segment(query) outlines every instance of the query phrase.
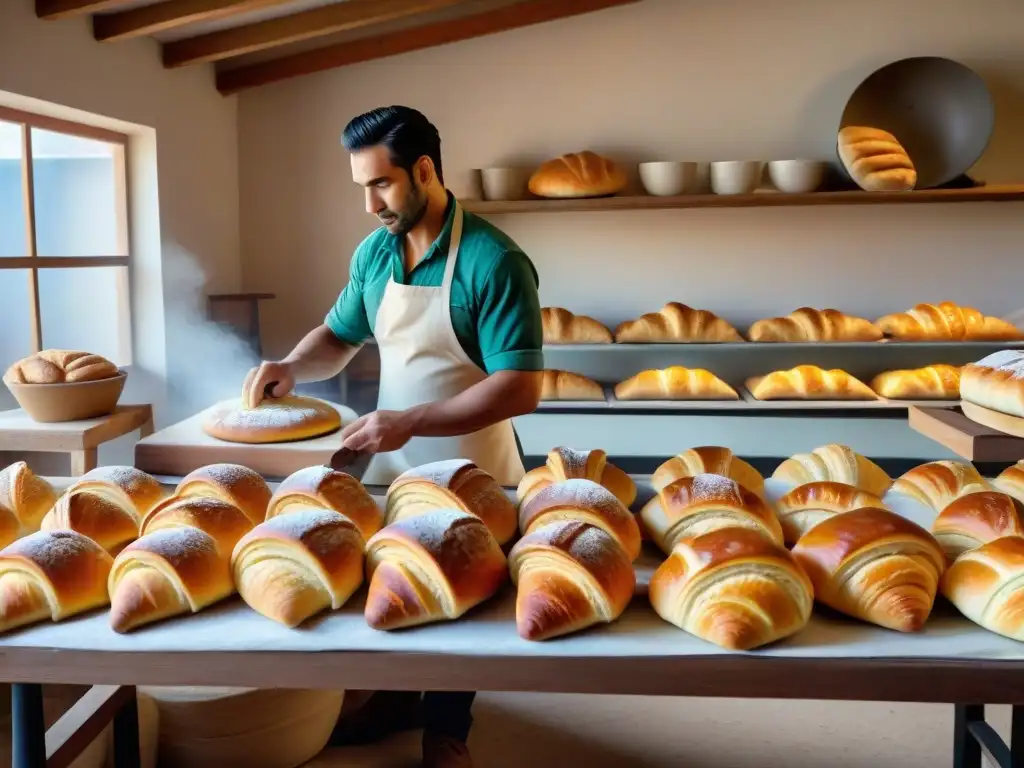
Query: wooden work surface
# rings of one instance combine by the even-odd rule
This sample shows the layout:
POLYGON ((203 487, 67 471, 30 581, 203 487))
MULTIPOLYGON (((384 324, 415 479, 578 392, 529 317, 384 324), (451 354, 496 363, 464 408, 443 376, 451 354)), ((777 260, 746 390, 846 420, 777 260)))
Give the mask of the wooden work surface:
POLYGON ((21 409, 0 412, 0 450, 16 450, 50 452, 62 452, 94 448, 104 443, 144 427, 152 422, 152 406, 144 405, 119 405, 112 414, 94 419, 60 423, 42 423, 34 421, 21 409))
POLYGON ((1006 434, 969 420, 959 409, 928 407, 911 407, 908 412, 908 424, 912 429, 942 445, 963 458, 981 463, 988 462, 998 463, 1015 462, 1024 459, 1024 439, 1006 434))

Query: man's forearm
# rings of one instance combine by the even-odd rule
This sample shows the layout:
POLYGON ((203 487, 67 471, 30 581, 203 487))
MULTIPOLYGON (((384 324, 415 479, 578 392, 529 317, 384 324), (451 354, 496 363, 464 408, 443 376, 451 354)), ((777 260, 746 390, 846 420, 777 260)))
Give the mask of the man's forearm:
POLYGON ((498 422, 535 411, 540 398, 542 376, 541 372, 499 371, 454 397, 429 403, 409 409, 405 413, 410 422, 413 437, 445 437, 472 433, 498 422))
POLYGON ((290 365, 297 382, 304 383, 320 381, 334 377, 348 364, 361 347, 351 345, 338 339, 326 325, 321 325, 306 335, 287 356, 281 361, 290 365))

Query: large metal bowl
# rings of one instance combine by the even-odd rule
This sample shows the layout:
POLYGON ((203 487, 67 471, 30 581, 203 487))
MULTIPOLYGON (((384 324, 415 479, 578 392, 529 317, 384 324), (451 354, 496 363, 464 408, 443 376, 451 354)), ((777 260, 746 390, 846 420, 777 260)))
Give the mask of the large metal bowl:
POLYGON ((995 114, 993 102, 984 80, 973 70, 955 61, 938 57, 915 57, 895 61, 875 71, 854 90, 843 112, 839 128, 854 125, 876 127, 893 133, 906 149, 916 168, 918 177, 916 189, 939 187, 949 183, 966 173, 987 149, 994 128, 995 114))

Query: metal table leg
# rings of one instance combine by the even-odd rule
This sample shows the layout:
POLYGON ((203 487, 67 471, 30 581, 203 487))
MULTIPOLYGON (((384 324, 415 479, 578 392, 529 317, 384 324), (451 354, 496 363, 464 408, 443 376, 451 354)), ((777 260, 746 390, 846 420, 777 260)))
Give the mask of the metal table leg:
POLYGON ((114 768, 141 768, 137 697, 137 693, 133 690, 132 694, 115 715, 113 723, 114 757, 114 768))
POLYGON ((12 768, 45 768, 46 762, 45 725, 43 705, 42 686, 38 684, 16 683, 11 685, 12 725, 12 768))

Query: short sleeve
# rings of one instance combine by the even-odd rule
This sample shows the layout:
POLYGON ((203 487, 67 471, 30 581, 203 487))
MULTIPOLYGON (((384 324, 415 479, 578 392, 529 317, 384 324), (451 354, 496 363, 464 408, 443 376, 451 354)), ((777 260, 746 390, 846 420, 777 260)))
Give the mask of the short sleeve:
POLYGON ((362 344, 372 334, 367 315, 363 292, 366 264, 366 245, 364 242, 354 253, 348 282, 325 319, 325 323, 338 339, 354 346, 362 344))
POLYGON ((543 369, 543 334, 537 272, 528 257, 520 251, 507 251, 494 265, 488 278, 479 292, 478 334, 481 356, 486 372, 493 373, 502 370, 534 371, 543 369))

